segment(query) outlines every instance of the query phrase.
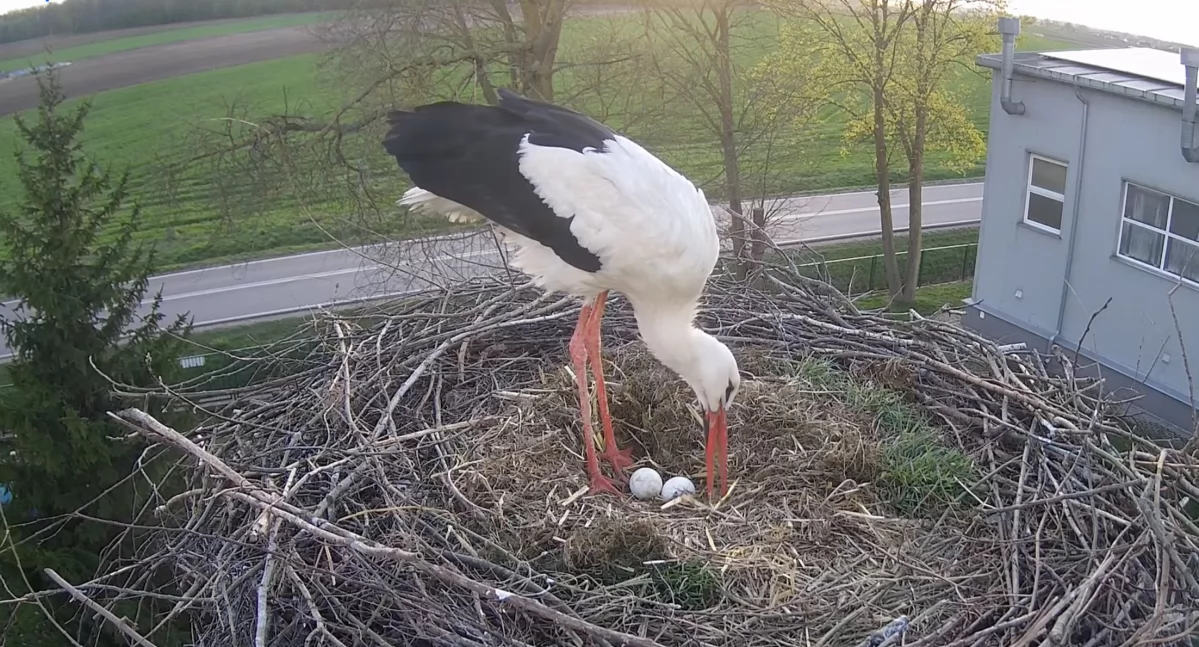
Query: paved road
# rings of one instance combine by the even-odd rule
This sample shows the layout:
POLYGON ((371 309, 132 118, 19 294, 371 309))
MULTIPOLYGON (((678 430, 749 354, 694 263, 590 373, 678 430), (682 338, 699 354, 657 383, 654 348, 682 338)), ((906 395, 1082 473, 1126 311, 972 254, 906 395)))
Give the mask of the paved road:
MULTIPOLYGON (((191 313, 197 327, 267 318, 317 307, 395 295, 489 272, 505 271, 496 245, 486 232, 420 241, 303 254, 163 275, 150 280, 150 294, 162 288, 164 298, 163 309, 169 319, 181 313, 191 313)), ((879 217, 874 191, 786 198, 769 205, 769 233, 780 244, 878 235, 879 217)), ((924 195, 924 222, 926 227, 975 224, 981 216, 982 183, 927 186, 924 195)), ((893 191, 896 230, 908 228, 907 190, 893 191)), ((0 303, 0 314, 7 315, 15 302, 0 303)), ((0 362, 9 355, 7 349, 0 343, 0 362)))

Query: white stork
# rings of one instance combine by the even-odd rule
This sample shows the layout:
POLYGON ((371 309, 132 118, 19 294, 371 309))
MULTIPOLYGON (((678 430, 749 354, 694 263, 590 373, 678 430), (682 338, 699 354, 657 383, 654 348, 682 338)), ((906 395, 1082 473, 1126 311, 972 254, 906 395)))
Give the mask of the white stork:
POLYGON ((590 492, 619 492, 600 470, 594 445, 586 372, 588 358, 594 372, 604 437, 604 456, 620 479, 632 461, 628 452, 617 449, 609 413, 600 349, 600 324, 609 290, 624 294, 632 305, 640 335, 653 355, 688 382, 705 414, 708 496, 712 496, 718 464, 723 493, 727 493, 727 410, 739 389, 740 377, 735 357, 723 343, 694 326, 697 303, 719 256, 719 241, 714 217, 702 191, 635 142, 574 111, 501 90, 498 107, 444 101, 390 114, 384 146, 415 185, 397 204, 442 215, 455 222, 491 221, 512 251, 512 263, 543 289, 575 295, 584 301, 569 348, 578 387, 590 492))

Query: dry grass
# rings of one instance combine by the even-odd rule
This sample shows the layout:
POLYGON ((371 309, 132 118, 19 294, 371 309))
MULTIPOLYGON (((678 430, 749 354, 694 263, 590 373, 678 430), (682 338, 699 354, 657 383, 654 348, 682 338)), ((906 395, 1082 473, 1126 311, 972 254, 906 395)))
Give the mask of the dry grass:
MULTIPOLYGON (((545 383, 513 394, 519 401, 501 423, 463 444, 455 479, 463 493, 487 514, 476 532, 497 531, 509 540, 508 548, 560 582, 586 587, 598 584, 636 587, 663 562, 704 566, 723 585, 723 598, 758 608, 782 608, 809 620, 836 605, 817 593, 832 571, 852 578, 850 564, 864 557, 902 554, 945 539, 946 529, 885 515, 888 506, 872 485, 881 475, 882 452, 876 426, 841 401, 841 395, 787 374, 747 379, 730 416, 730 462, 737 476, 730 498, 712 505, 692 498, 673 504, 578 495, 587 485, 583 470, 573 382, 565 370, 546 376, 545 383)), ((621 446, 632 446, 641 466, 653 466, 666 475, 687 475, 702 484, 702 435, 690 393, 639 349, 626 349, 613 354, 610 367, 613 416, 621 446)), ((954 555, 920 560, 929 572, 952 577, 954 555)), ((866 616, 852 626, 859 630, 874 628, 892 619, 866 616)), ((824 623, 807 621, 808 632, 818 630, 824 623)))

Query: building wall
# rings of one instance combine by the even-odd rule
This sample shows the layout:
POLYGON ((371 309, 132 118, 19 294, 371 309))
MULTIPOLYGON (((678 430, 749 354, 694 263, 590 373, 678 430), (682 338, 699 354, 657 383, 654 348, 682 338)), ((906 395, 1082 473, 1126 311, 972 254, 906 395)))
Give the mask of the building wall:
MULTIPOLYGON (((1163 432, 1163 437, 1172 434, 1190 438, 1195 420, 1193 411, 1188 404, 1155 388, 1148 388, 1139 380, 1097 363, 1084 350, 1075 368, 1075 375, 1084 378, 1102 378, 1107 393, 1114 398, 1122 400, 1137 398, 1123 413, 1136 415, 1143 420, 1147 420, 1143 413, 1149 413, 1148 422, 1167 427, 1163 432)), ((1046 339, 996 316, 978 317, 980 311, 976 309, 967 309, 966 324, 984 336, 1000 343, 1025 343, 1030 347, 1044 350, 1046 339)), ((1061 368, 1055 360, 1046 360, 1046 367, 1052 372, 1061 373, 1061 368)), ((1074 348, 1069 348, 1065 354, 1072 358, 1074 348)))
POLYGON ((989 145, 979 252, 973 296, 977 304, 967 319, 977 322, 981 313, 1001 319, 1072 350, 1086 331, 1084 354, 1182 402, 1190 402, 1178 327, 1189 356, 1194 378, 1199 381, 1199 286, 1184 284, 1173 293, 1179 327, 1174 324, 1168 296, 1178 280, 1149 271, 1117 257, 1124 179, 1199 203, 1199 165, 1185 163, 1179 151, 1181 112, 1093 90, 1081 91, 1090 104, 1081 186, 1079 180, 1079 148, 1083 109, 1072 85, 1016 76, 1013 95, 1027 106, 1024 116, 1008 115, 999 104, 1000 73, 993 74, 989 145), (1022 223, 1030 152, 1069 164, 1061 236, 1054 235, 1022 223), (1069 236, 1077 235, 1065 308, 1059 329, 1058 314, 1063 292, 1069 236), (1078 224, 1072 218, 1075 200, 1078 204, 1078 224), (1107 309, 1089 321, 1110 297, 1107 309))

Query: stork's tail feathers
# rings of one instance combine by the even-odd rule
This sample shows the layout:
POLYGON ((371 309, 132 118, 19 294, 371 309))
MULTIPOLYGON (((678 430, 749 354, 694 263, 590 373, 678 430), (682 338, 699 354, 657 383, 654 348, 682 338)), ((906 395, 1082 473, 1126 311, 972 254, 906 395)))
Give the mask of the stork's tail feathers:
POLYGON ((438 196, 418 187, 414 187, 405 192, 403 196, 397 202, 397 206, 406 207, 415 212, 422 212, 442 215, 452 223, 470 223, 482 221, 484 217, 476 211, 458 203, 438 196))

